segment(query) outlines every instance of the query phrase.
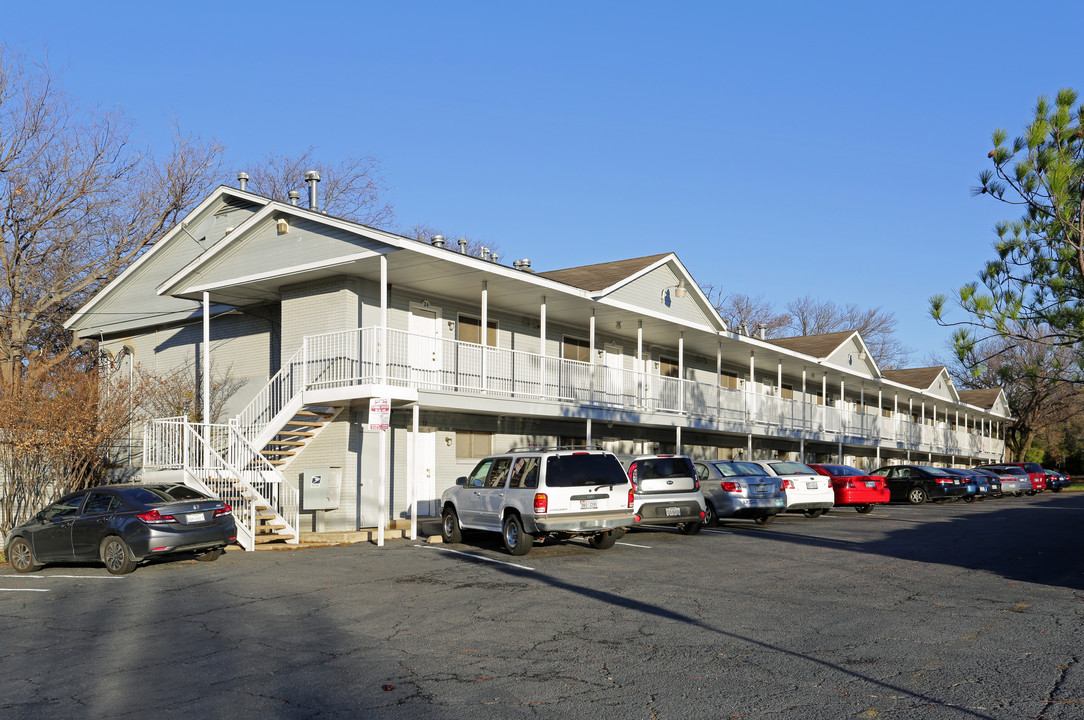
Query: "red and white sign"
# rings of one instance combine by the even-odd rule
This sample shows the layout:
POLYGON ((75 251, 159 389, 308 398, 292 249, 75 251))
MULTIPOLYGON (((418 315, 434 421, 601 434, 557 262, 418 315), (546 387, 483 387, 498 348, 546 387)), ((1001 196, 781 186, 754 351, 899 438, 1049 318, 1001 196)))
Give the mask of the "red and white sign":
POLYGON ((390 398, 371 398, 369 406, 368 427, 369 430, 387 430, 390 422, 391 404, 390 398))

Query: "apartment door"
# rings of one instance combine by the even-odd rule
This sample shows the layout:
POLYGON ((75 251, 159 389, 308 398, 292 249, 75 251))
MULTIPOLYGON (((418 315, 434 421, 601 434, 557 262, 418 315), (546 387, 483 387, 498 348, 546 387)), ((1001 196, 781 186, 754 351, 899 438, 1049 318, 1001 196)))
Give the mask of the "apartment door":
POLYGON ((432 432, 421 432, 417 433, 409 432, 407 436, 407 453, 413 460, 413 480, 418 502, 418 517, 433 516, 438 515, 439 505, 436 489, 436 434, 432 432))
POLYGON ((440 386, 442 365, 441 317, 440 309, 412 304, 409 321, 408 356, 410 367, 410 378, 416 386, 426 388, 435 388, 440 386))

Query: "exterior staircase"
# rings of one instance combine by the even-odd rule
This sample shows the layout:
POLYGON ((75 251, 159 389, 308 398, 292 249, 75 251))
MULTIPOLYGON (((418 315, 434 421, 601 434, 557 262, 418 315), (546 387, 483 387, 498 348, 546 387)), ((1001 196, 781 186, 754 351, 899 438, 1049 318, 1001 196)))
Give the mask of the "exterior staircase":
POLYGON ((281 429, 269 440, 260 452, 271 465, 281 470, 285 469, 313 440, 326 425, 334 420, 343 409, 343 406, 304 406, 282 425, 281 429))

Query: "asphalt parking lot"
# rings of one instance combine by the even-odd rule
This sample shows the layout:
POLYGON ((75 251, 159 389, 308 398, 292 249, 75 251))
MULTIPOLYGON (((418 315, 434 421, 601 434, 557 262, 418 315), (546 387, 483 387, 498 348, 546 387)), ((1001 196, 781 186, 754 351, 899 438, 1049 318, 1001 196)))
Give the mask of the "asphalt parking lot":
POLYGON ((0 646, 4 655, 0 710, 16 718, 464 718, 1084 718, 1082 529, 1084 494, 1046 495, 916 507, 895 504, 866 516, 842 508, 816 520, 790 515, 764 528, 742 520, 690 538, 670 529, 631 532, 612 550, 598 551, 579 541, 537 547, 520 559, 503 553, 496 536, 470 536, 454 547, 406 541, 275 552, 229 553, 213 564, 182 560, 141 567, 133 575, 114 577, 98 566, 53 566, 25 577, 0 569, 0 646))

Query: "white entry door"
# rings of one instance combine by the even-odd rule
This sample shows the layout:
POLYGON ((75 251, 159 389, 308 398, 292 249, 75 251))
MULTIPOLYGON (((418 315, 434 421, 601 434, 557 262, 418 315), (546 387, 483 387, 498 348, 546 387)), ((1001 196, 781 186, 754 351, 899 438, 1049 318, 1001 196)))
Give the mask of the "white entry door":
POLYGON ((441 318, 439 309, 412 305, 409 323, 409 348, 410 376, 413 383, 418 387, 437 388, 441 383, 442 353, 440 322, 441 318))
POLYGON ((413 482, 418 503, 418 517, 435 516, 439 511, 439 498, 436 491, 436 470, 435 433, 419 433, 407 432, 407 452, 412 461, 412 468, 413 478, 408 478, 408 482, 413 482))

